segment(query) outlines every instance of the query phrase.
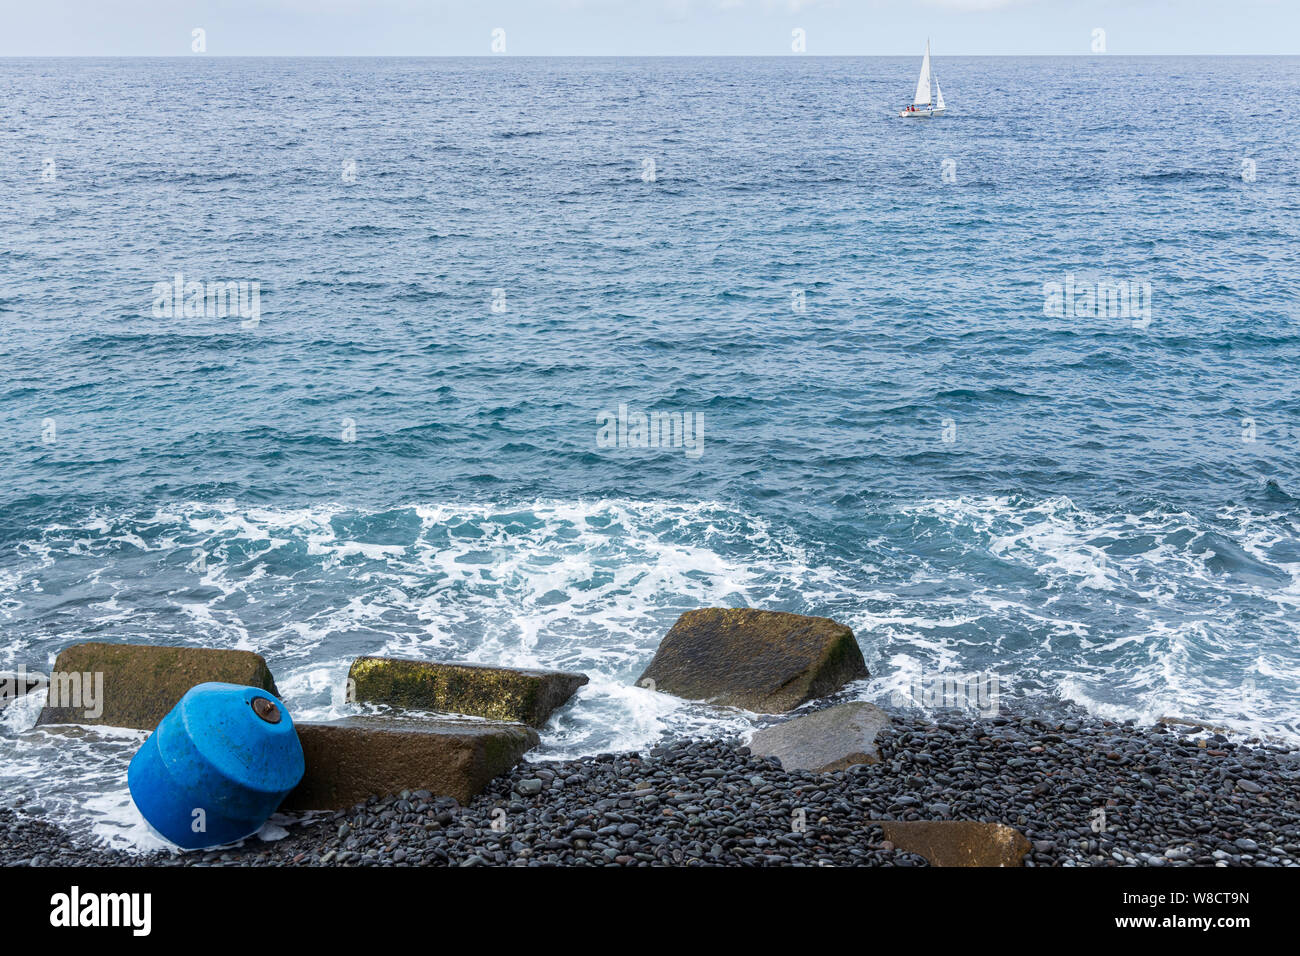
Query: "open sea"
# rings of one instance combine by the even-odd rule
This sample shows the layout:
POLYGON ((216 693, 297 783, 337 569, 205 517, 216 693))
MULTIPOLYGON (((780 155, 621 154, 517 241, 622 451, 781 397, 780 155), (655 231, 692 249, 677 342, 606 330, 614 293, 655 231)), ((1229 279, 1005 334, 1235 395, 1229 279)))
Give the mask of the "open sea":
MULTIPOLYGON (((592 680, 543 733, 542 757, 645 747, 667 734, 746 733, 754 715, 716 711, 632 686, 677 615, 696 606, 757 606, 831 617, 854 627, 872 675, 845 696, 912 707, 924 682, 996 678, 1003 704, 1031 710, 1065 700, 1116 720, 1180 716, 1300 740, 1300 58, 935 58, 950 114, 929 122, 896 118, 915 86, 918 58, 520 59, 0 59, 0 669, 48 669, 62 646, 90 639, 243 648, 265 655, 297 720, 348 714, 342 683, 353 657, 380 653, 583 670, 592 680), (663 411, 661 447, 638 447, 638 414, 663 411)), ((16 702, 0 717, 0 793, 119 846, 157 846, 129 803, 124 770, 143 733, 32 729, 40 700, 16 702)))

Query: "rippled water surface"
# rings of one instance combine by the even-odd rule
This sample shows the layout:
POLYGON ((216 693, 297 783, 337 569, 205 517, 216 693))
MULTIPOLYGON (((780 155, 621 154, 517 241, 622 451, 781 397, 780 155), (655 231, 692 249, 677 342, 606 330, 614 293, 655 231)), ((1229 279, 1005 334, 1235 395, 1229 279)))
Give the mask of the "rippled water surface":
MULTIPOLYGON (((930 123, 895 119, 918 65, 905 59, 1 60, 0 348, 0 667, 48 668, 60 646, 87 639, 248 648, 265 654, 296 717, 345 713, 341 681, 355 655, 397 653, 581 669, 593 679, 543 735, 553 755, 642 746, 667 732, 744 731, 751 718, 692 706, 630 686, 679 612, 700 605, 754 605, 830 616, 854 626, 873 676, 850 694, 895 703, 921 678, 993 673, 1008 699, 1068 699, 1114 717, 1192 716, 1289 737, 1300 735, 1300 372, 1297 58, 937 59, 951 115, 930 123), (600 447, 597 417, 620 407, 698 414, 700 450, 600 447), (155 314, 155 284, 183 280, 259 283, 259 318, 155 314), (1044 314, 1044 283, 1149 282, 1151 315, 1044 314)), ((38 701, 6 710, 0 740, 3 789, 118 842, 148 843, 129 807, 123 768, 141 735, 31 731, 38 701)))

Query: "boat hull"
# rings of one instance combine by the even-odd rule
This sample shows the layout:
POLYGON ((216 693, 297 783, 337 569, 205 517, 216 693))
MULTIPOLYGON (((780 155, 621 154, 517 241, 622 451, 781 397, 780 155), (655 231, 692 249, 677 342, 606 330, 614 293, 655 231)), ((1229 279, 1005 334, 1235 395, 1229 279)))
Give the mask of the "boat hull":
POLYGON ((932 118, 941 116, 946 113, 946 108, 935 108, 937 109, 917 110, 912 111, 904 110, 899 113, 900 118, 932 118))

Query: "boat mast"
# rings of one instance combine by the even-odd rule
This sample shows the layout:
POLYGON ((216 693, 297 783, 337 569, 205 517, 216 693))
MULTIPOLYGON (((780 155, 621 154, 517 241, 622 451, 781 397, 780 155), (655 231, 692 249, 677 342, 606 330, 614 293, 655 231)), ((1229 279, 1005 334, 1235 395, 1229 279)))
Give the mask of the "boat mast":
MULTIPOLYGON (((929 76, 929 86, 928 91, 929 95, 928 104, 933 105, 934 101, 933 91, 934 75, 932 64, 930 65, 929 76)), ((930 64, 930 38, 927 37, 926 53, 925 57, 927 64, 930 64)))
POLYGON ((927 45, 913 101, 915 106, 929 106, 933 101, 930 73, 930 44, 927 38, 927 45))

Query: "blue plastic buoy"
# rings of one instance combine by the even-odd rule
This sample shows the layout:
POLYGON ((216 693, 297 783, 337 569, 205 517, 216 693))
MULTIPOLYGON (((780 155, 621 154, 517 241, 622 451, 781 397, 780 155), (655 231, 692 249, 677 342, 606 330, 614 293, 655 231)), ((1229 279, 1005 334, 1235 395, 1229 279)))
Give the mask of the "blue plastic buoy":
POLYGON ((289 712, 275 696, 259 688, 223 683, 203 683, 191 688, 161 722, 131 760, 128 770, 128 786, 133 800, 147 822, 165 838, 185 849, 198 849, 232 843, 256 832, 304 775, 304 755, 289 712))

